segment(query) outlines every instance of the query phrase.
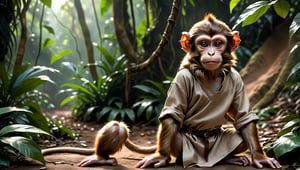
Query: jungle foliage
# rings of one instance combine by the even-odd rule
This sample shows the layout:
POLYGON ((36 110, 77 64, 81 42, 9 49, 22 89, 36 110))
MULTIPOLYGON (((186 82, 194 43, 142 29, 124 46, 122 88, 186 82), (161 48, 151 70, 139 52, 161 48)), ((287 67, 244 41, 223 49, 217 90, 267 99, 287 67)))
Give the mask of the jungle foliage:
MULTIPOLYGON (((101 122, 117 119, 132 123, 143 121, 156 123, 167 94, 169 84, 176 72, 180 61, 184 54, 180 48, 178 41, 182 31, 203 16, 206 11, 211 11, 240 32, 243 40, 240 47, 236 52, 239 57, 238 70, 242 69, 252 55, 262 44, 275 27, 287 19, 292 19, 289 38, 291 46, 289 58, 295 59, 299 56, 299 33, 300 21, 299 17, 300 5, 297 0, 243 0, 220 1, 186 0, 162 1, 120 0, 64 1, 56 12, 50 8, 56 4, 51 0, 24 1, 16 0, 0 2, 0 64, 0 118, 5 121, 0 127, 0 148, 10 153, 0 157, 0 165, 9 166, 12 157, 18 157, 18 153, 43 162, 39 147, 31 139, 42 139, 58 131, 54 130, 63 127, 59 122, 50 122, 43 112, 47 105, 50 109, 71 108, 74 117, 86 121, 94 120, 101 122), (15 140, 22 141, 20 145, 16 145, 15 140), (92 9, 86 11, 88 5, 92 9)), ((283 120, 288 122, 280 134, 272 149, 279 159, 299 149, 299 113, 292 113, 283 120)), ((299 60, 289 60, 291 64, 283 68, 286 72, 279 81, 273 100, 282 89, 299 89, 299 60)), ((62 128, 62 132, 74 138, 72 131, 62 128)), ((267 113, 268 109, 259 108, 261 112, 267 113)))
MULTIPOLYGON (((244 26, 251 24, 255 22, 261 17, 272 7, 273 7, 276 14, 285 19, 289 15, 293 15, 293 20, 291 23, 289 30, 289 38, 290 50, 289 55, 278 77, 278 79, 272 87, 272 92, 276 91, 288 91, 290 97, 293 97, 293 94, 299 90, 299 83, 300 59, 299 55, 300 49, 299 44, 300 46, 300 23, 299 2, 293 1, 280 0, 276 1, 258 1, 246 7, 238 18, 234 27, 238 26, 240 24, 244 26)), ((300 121, 299 112, 295 113, 291 113, 282 119, 288 123, 284 127, 278 134, 278 139, 274 143, 268 152, 272 152, 276 158, 282 162, 286 163, 299 162, 300 158, 296 153, 300 151, 300 121)), ((258 115, 263 116, 270 116, 269 113, 275 113, 282 106, 275 106, 273 107, 267 107, 260 110, 258 115)), ((239 2, 239 1, 232 0, 230 3, 230 10, 232 11, 239 2)), ((266 100, 264 97, 262 100, 266 100)), ((259 108, 256 104, 255 106, 259 108)))

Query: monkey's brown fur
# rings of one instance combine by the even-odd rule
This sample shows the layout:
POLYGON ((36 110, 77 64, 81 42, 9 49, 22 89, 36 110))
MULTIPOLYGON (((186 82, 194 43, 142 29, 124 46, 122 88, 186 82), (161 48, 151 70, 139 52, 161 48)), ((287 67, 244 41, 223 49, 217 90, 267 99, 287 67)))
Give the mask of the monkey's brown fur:
POLYGON ((105 158, 109 158, 109 155, 113 154, 117 152, 122 149, 123 143, 129 149, 136 152, 145 154, 154 153, 156 149, 156 146, 148 147, 144 147, 136 145, 131 141, 128 138, 130 130, 128 128, 123 122, 113 121, 111 121, 101 128, 96 136, 94 146, 94 148, 89 148, 67 147, 58 147, 50 148, 42 150, 43 155, 46 155, 56 153, 75 153, 87 155, 91 155, 94 154, 101 157, 105 158))

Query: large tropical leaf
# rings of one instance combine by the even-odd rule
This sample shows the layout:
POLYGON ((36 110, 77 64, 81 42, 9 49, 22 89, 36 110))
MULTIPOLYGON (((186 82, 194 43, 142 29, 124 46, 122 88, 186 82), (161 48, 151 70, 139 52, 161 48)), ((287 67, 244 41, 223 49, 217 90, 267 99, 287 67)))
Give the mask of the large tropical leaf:
POLYGON ((161 93, 156 97, 163 97, 165 100, 165 98, 167 95, 167 91, 163 84, 162 83, 149 80, 148 82, 149 82, 161 93))
POLYGON ((230 0, 229 9, 230 7, 230 13, 232 14, 233 9, 235 8, 240 1, 241 0, 230 0))
POLYGON ((52 2, 52 0, 41 0, 41 2, 49 8, 51 8, 52 2))
POLYGON ((288 15, 290 8, 290 3, 288 1, 284 0, 278 0, 274 5, 274 7, 273 5, 275 11, 277 14, 278 15, 283 18, 286 18, 287 14, 288 15))
POLYGON ((292 24, 290 25, 289 32, 289 41, 291 41, 291 38, 295 36, 293 35, 299 30, 300 26, 300 13, 297 13, 297 14, 293 20, 292 24))
POLYGON ((63 87, 69 87, 75 92, 77 92, 74 95, 80 98, 87 99, 89 101, 93 101, 95 94, 93 93, 87 88, 83 86, 75 84, 69 83, 65 84, 63 84, 63 87))
POLYGON ((63 106, 69 103, 71 103, 75 101, 77 98, 78 100, 78 97, 73 95, 71 96, 69 96, 65 98, 61 101, 60 106, 63 106))
POLYGON ((47 118, 45 117, 48 117, 44 115, 40 107, 40 105, 35 102, 29 101, 27 101, 23 104, 25 105, 34 113, 32 114, 26 114, 26 116, 30 122, 30 125, 34 126, 43 130, 49 132, 50 129, 49 128, 47 118))
POLYGON ((134 88, 136 88, 140 90, 145 92, 146 93, 154 95, 152 96, 156 96, 160 95, 160 92, 157 90, 153 88, 146 85, 135 85, 134 88))
POLYGON ((14 72, 12 80, 13 84, 12 86, 13 88, 21 85, 24 80, 35 77, 40 75, 41 72, 48 71, 55 73, 60 72, 57 70, 49 67, 41 66, 34 66, 31 68, 27 69, 28 67, 28 65, 23 65, 25 66, 22 66, 14 72))
POLYGON ((295 131, 295 132, 292 131, 282 136, 275 141, 273 146, 273 150, 276 157, 277 158, 279 158, 284 155, 298 148, 300 148, 300 132, 295 131))
POLYGON ((16 149, 20 152, 25 156, 39 161, 43 163, 45 163, 45 161, 41 152, 39 145, 38 145, 33 141, 30 139, 23 137, 19 136, 15 136, 13 137, 1 137, 0 140, 2 142, 10 145, 16 149))
POLYGON ((3 136, 10 133, 20 132, 21 133, 34 133, 47 135, 52 136, 47 132, 45 131, 30 125, 18 124, 11 124, 13 125, 8 125, 4 127, 0 130, 0 136, 3 136))
POLYGON ((134 111, 133 110, 128 108, 123 108, 125 109, 120 109, 124 112, 124 116, 125 115, 132 121, 130 122, 134 122, 136 118, 135 115, 134 111))
POLYGON ((1 115, 12 112, 21 112, 32 113, 32 112, 26 109, 19 108, 15 107, 2 107, 4 108, 0 108, 0 115, 1 115))
POLYGON ((26 79, 23 80, 20 85, 14 87, 14 89, 11 89, 10 93, 12 97, 16 99, 17 98, 25 94, 26 93, 31 91, 35 89, 39 86, 45 83, 45 82, 49 82, 54 83, 49 77, 44 75, 41 75, 34 78, 30 78, 26 79))
POLYGON ((285 125, 282 129, 277 135, 280 136, 287 134, 289 132, 294 128, 298 126, 300 126, 300 117, 296 118, 290 121, 286 124, 285 125))
POLYGON ((73 51, 68 49, 66 50, 64 50, 57 53, 57 55, 51 57, 51 59, 50 63, 53 64, 57 61, 61 59, 61 58, 65 56, 73 53, 73 51))
POLYGON ((255 22, 263 15, 264 15, 271 6, 272 5, 278 1, 258 1, 248 6, 242 13, 239 17, 236 23, 233 27, 234 30, 241 22, 243 27, 251 24, 255 22))

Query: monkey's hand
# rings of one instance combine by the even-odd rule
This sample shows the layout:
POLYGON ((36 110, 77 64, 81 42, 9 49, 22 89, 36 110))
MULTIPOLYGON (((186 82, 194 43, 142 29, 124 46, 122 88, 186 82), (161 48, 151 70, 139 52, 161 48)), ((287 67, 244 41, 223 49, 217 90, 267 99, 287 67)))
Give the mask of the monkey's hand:
POLYGON ((255 167, 256 166, 258 168, 263 168, 264 166, 265 165, 275 169, 281 168, 281 166, 279 162, 273 158, 270 158, 266 156, 259 142, 258 136, 258 132, 256 126, 257 125, 253 122, 251 122, 242 128, 241 127, 241 132, 244 139, 244 141, 248 146, 250 150, 252 161, 255 167))
POLYGON ((82 167, 84 167, 94 165, 112 165, 114 166, 118 164, 116 159, 115 158, 111 158, 107 159, 99 157, 95 155, 94 155, 87 157, 80 162, 77 166, 82 167))
POLYGON ((256 166, 258 168, 262 168, 265 166, 263 165, 269 166, 274 169, 278 169, 282 167, 278 161, 276 159, 267 157, 265 154, 259 152, 255 152, 252 156, 252 160, 255 167, 256 166))
POLYGON ((171 160, 170 156, 164 156, 157 152, 151 155, 146 157, 135 165, 136 168, 145 168, 151 165, 153 165, 154 168, 162 167, 167 165, 170 161, 171 160))

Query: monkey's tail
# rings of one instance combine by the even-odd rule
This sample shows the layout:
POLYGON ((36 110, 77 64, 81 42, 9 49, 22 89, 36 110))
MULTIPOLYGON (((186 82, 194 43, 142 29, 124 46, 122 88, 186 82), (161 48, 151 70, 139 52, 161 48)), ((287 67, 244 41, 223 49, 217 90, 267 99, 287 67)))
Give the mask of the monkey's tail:
POLYGON ((51 148, 43 149, 42 152, 43 155, 47 155, 55 153, 76 153, 86 155, 92 155, 94 152, 94 148, 87 148, 71 147, 53 147, 55 148, 51 148))
POLYGON ((146 146, 140 146, 135 144, 131 141, 128 138, 125 142, 125 146, 130 150, 138 153, 146 154, 150 154, 155 152, 157 148, 157 146, 156 145, 152 146, 144 147, 146 146))

